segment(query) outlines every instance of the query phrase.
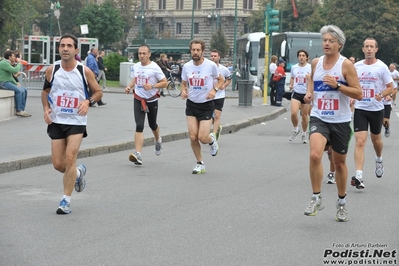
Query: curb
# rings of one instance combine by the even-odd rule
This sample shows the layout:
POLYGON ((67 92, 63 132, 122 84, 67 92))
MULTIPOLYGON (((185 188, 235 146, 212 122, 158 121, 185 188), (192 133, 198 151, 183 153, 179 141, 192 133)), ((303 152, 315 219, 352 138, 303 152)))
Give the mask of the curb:
MULTIPOLYGON (((229 134, 234 133, 244 128, 272 120, 276 118, 287 111, 287 109, 283 107, 274 110, 269 114, 239 121, 223 125, 222 132, 224 134, 229 134)), ((47 155, 45 156, 41 156, 25 159, 1 163, 0 164, 0 174, 29 168, 43 165, 52 164, 51 155, 47 155)), ((134 149, 134 141, 127 142, 113 145, 106 145, 79 151, 78 158, 94 157, 95 156, 118 152, 127 150, 134 149)), ((162 136, 162 142, 164 143, 188 138, 188 132, 179 132, 162 136)), ((153 145, 153 137, 144 139, 143 147, 149 146, 153 145)))

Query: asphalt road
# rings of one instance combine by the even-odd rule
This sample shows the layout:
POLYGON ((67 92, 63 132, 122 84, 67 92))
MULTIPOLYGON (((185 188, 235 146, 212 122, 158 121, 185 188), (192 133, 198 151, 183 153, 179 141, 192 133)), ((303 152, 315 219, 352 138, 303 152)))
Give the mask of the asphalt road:
MULTIPOLYGON (((348 185, 348 202, 349 222, 339 223, 335 221, 335 203, 337 195, 335 186, 324 184, 322 190, 325 207, 316 217, 303 216, 303 212, 309 202, 312 194, 308 171, 308 145, 298 142, 288 142, 291 129, 288 111, 272 121, 245 128, 232 134, 223 134, 219 142, 220 150, 216 157, 211 157, 208 146, 202 146, 207 173, 200 175, 190 174, 195 162, 188 139, 164 143, 162 156, 156 157, 151 146, 143 148, 143 167, 137 167, 128 161, 129 150, 80 159, 87 167, 87 188, 81 193, 72 194, 72 213, 64 216, 56 215, 55 211, 62 194, 62 176, 50 165, 46 165, 0 174, 0 265, 240 265, 282 265, 291 266, 328 265, 326 259, 342 259, 348 265, 379 265, 375 260, 393 260, 388 265, 398 265, 397 252, 399 245, 399 205, 397 155, 399 135, 399 120, 396 113, 392 113, 392 132, 390 138, 384 138, 384 156, 385 176, 378 180, 374 174, 374 154, 370 140, 366 149, 364 174, 366 189, 358 190, 348 185), (385 258, 376 258, 381 249, 385 258)), ((347 159, 350 176, 354 173, 354 141, 352 141, 347 159)), ((326 155, 323 159, 327 176, 328 160, 326 155)))

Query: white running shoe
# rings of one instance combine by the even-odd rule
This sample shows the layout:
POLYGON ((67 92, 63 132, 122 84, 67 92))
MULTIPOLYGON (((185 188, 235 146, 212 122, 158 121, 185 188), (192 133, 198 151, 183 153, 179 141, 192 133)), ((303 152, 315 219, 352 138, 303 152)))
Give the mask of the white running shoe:
POLYGON ((161 155, 162 149, 161 142, 162 144, 162 139, 160 136, 159 139, 156 143, 155 141, 155 153, 157 156, 161 155))
POLYGON ((210 152, 212 156, 216 156, 218 152, 219 147, 218 146, 215 134, 213 133, 208 134, 210 135, 213 141, 212 144, 208 144, 210 145, 210 152))
POLYGON ((381 162, 377 162, 376 160, 376 166, 375 173, 377 178, 381 178, 382 177, 384 173, 384 169, 382 161, 381 162))
POLYGON ((137 152, 133 152, 135 153, 129 155, 129 160, 135 164, 136 165, 142 165, 142 160, 141 153, 137 152))
POLYGON ((289 141, 294 141, 296 139, 300 132, 299 133, 299 129, 298 131, 293 131, 293 132, 290 138, 289 137, 289 141))
POLYGON ((200 174, 205 173, 205 166, 206 165, 202 164, 197 163, 194 167, 192 173, 193 174, 200 174))

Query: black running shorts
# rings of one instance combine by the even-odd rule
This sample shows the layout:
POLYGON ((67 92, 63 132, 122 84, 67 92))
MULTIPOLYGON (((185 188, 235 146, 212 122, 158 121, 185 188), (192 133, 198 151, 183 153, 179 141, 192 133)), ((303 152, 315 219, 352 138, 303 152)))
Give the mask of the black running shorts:
POLYGON ((186 102, 186 111, 185 109, 186 116, 192 116, 196 117, 198 121, 205 120, 209 120, 212 118, 215 107, 214 106, 214 102, 213 100, 202 103, 197 103, 190 101, 192 100, 187 99, 186 102))
POLYGON ((86 125, 70 125, 53 123, 47 126, 47 133, 51 139, 66 139, 68 136, 78 134, 83 134, 83 138, 87 137, 86 125))
POLYGON ((384 109, 377 111, 368 111, 360 109, 355 109, 353 118, 354 132, 364 131, 368 131, 368 127, 370 124, 370 131, 372 134, 377 135, 381 133, 381 130, 383 122, 384 113, 384 109))

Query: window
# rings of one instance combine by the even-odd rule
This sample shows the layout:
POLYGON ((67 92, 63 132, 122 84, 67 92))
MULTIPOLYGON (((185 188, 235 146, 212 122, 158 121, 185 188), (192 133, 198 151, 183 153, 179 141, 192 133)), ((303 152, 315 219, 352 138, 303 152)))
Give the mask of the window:
POLYGON ((184 0, 176 0, 176 10, 183 10, 184 8, 184 0))
POLYGON ((161 35, 164 30, 164 23, 159 23, 159 31, 158 31, 161 35))
POLYGON ((182 25, 179 21, 177 24, 176 22, 176 34, 181 34, 181 31, 182 25))
POLYGON ((244 33, 249 33, 249 27, 248 23, 244 23, 244 33))
POLYGON ((166 8, 166 0, 159 0, 158 5, 158 9, 163 10, 167 9, 166 8))
POLYGON ((197 0, 196 3, 195 10, 200 10, 202 5, 201 0, 197 0))
POLYGON ((243 0, 243 9, 251 9, 252 11, 253 7, 253 0, 243 0))
POLYGON ((194 34, 199 34, 199 24, 200 23, 196 22, 194 24, 194 34))
POLYGON ((216 6, 214 7, 219 8, 224 8, 224 0, 216 0, 216 6))

